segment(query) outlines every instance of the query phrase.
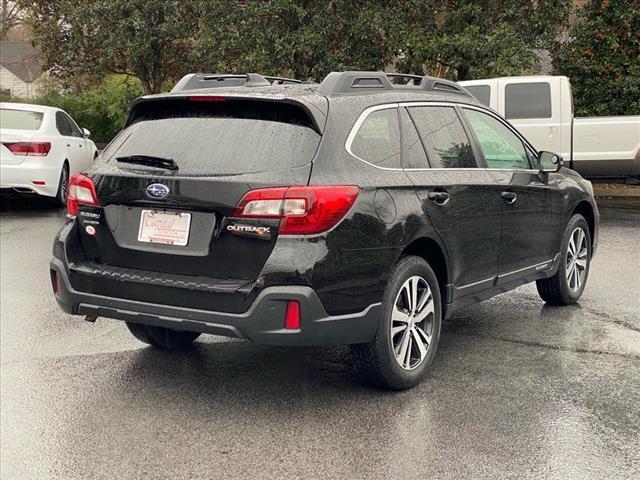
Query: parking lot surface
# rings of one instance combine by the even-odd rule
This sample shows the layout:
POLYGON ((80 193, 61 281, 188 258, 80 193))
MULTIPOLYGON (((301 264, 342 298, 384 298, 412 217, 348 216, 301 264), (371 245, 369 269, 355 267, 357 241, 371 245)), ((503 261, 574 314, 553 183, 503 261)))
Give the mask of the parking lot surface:
POLYGON ((1 476, 8 479, 262 478, 537 478, 551 479, 640 478, 640 209, 603 209, 600 244, 581 303, 573 307, 546 307, 531 285, 462 310, 444 324, 439 349, 428 381, 409 391, 397 393, 382 392, 361 385, 352 373, 348 348, 299 348, 263 347, 205 335, 186 353, 157 352, 134 339, 120 321, 101 319, 94 325, 60 312, 52 296, 48 272, 52 238, 64 220, 64 212, 32 199, 3 200, 0 209, 0 350, 1 476))

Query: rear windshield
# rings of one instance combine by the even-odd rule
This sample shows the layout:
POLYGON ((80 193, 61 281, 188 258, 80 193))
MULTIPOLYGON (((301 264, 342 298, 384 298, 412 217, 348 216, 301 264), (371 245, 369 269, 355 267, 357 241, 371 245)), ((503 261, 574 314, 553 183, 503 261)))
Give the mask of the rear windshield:
POLYGON ((43 113, 39 112, 23 110, 5 109, 0 109, 0 128, 23 130, 38 130, 42 123, 43 117, 43 113))
POLYGON ((151 169, 158 173, 185 175, 232 175, 293 168, 310 163, 315 155, 320 139, 305 111, 294 105, 269 102, 238 100, 225 100, 217 97, 209 101, 174 100, 162 102, 152 102, 138 105, 134 111, 134 120, 116 138, 103 153, 103 159, 125 169, 151 169), (116 159, 136 155, 142 155, 174 160, 178 167, 178 172, 156 170, 156 168, 130 164, 116 159))

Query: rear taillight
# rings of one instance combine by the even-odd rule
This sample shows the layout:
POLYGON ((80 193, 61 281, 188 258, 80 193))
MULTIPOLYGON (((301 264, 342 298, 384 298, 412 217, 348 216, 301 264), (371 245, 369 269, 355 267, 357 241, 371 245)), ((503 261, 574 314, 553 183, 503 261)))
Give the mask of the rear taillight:
POLYGON ((46 156, 49 152, 51 148, 51 142, 3 142, 4 146, 15 155, 26 156, 46 156))
POLYGON ((75 173, 70 179, 67 200, 68 215, 76 216, 78 212, 78 205, 80 204, 98 206, 99 204, 98 199, 93 181, 89 178, 79 173, 75 173))
POLYGON ((279 231, 280 235, 295 235, 316 234, 329 230, 341 220, 356 200, 359 190, 357 186, 293 186, 253 190, 247 193, 239 203, 234 212, 234 217, 255 218, 281 218, 279 231))

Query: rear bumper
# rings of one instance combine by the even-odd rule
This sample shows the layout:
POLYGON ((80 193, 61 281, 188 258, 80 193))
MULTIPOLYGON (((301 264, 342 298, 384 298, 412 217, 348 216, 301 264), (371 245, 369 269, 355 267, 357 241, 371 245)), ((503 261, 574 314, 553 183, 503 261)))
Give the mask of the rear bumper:
POLYGON ((91 315, 180 330, 193 331, 246 339, 258 344, 273 345, 319 345, 365 343, 372 341, 381 315, 381 303, 376 303, 357 313, 336 316, 328 315, 314 290, 306 286, 278 286, 268 287, 261 291, 245 313, 230 313, 171 306, 110 297, 79 291, 72 287, 62 260, 54 257, 50 264, 51 270, 57 273, 59 292, 56 299, 61 308, 68 313, 79 315, 91 315), (287 302, 291 300, 300 301, 301 317, 301 328, 297 330, 287 330, 283 328, 287 302))
POLYGON ((51 159, 47 157, 37 158, 26 158, 21 164, 0 164, 0 188, 5 189, 11 189, 23 192, 30 191, 39 195, 54 197, 56 196, 61 172, 61 166, 56 163, 51 163, 51 159), (37 185, 32 182, 44 182, 44 185, 37 185))

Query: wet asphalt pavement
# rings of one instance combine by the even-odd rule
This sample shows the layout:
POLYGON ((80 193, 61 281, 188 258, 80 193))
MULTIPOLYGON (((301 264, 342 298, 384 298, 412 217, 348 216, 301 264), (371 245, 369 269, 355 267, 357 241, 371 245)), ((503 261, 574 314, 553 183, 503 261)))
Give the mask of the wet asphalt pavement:
POLYGON ((60 312, 49 289, 48 264, 53 236, 63 222, 63 212, 38 201, 2 199, 0 214, 1 475, 3 479, 272 478, 459 478, 627 479, 640 477, 640 210, 603 209, 599 251, 594 261, 586 291, 578 307, 545 307, 532 285, 462 310, 444 324, 439 350, 428 381, 408 392, 384 393, 361 385, 352 373, 348 349, 261 347, 217 337, 203 337, 187 353, 162 353, 135 341, 121 322, 101 319, 94 325, 60 312))

